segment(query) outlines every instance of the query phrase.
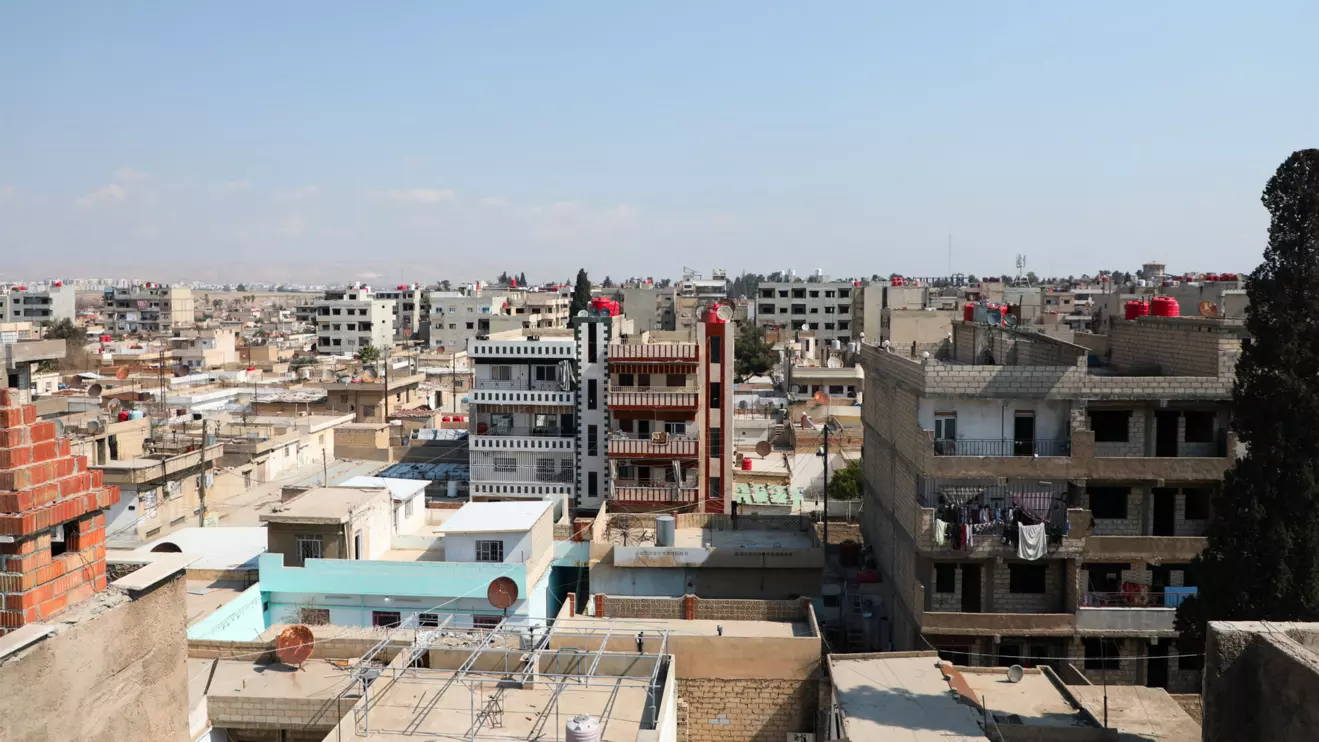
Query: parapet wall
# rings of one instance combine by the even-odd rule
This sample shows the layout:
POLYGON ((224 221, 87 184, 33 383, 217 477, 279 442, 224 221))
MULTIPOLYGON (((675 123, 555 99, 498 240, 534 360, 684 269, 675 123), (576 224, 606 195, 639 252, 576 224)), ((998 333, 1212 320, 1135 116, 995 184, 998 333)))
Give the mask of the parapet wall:
POLYGON ((1236 742, 1240 740, 1311 740, 1319 726, 1319 657, 1313 650, 1319 643, 1319 623, 1227 622, 1210 622, 1205 652, 1203 683, 1203 741, 1208 742, 1236 742))

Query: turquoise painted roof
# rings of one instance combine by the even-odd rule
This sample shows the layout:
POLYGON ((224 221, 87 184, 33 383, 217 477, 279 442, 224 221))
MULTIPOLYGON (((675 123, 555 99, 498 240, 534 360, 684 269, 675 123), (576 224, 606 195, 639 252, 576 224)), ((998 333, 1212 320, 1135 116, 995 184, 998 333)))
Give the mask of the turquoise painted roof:
POLYGON ((799 506, 802 498, 801 489, 780 485, 771 485, 756 483, 736 483, 733 498, 735 502, 748 505, 765 505, 791 507, 799 506))

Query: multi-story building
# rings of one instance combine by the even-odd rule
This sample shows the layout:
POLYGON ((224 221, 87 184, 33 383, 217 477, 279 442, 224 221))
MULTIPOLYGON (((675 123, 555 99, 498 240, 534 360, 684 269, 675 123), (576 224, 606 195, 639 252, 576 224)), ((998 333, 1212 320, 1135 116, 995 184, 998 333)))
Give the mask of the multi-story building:
POLYGON ((634 322, 634 333, 676 330, 675 305, 675 288, 659 288, 652 283, 642 286, 628 286, 618 289, 624 314, 634 322))
MULTIPOLYGON (((732 490, 733 422, 733 325, 710 313, 691 333, 637 334, 638 342, 612 343, 600 349, 607 368, 604 404, 608 407, 608 438, 604 452, 609 459, 600 493, 607 496, 612 510, 672 510, 684 507, 703 512, 725 512, 732 490)), ((600 501, 588 482, 580 494, 579 505, 586 509, 598 508, 600 501)), ((592 393, 588 385, 585 393, 588 409, 592 393)))
POLYGON ((475 388, 468 394, 470 415, 469 435, 471 496, 473 500, 544 499, 556 501, 556 522, 571 499, 576 479, 577 413, 577 387, 573 362, 577 354, 577 342, 571 337, 508 336, 493 340, 472 340, 467 351, 474 368, 475 388))
POLYGON ((1047 663, 1049 657, 1071 657, 1082 672, 1106 673, 1108 680, 1181 690, 1200 686, 1197 659, 1175 656, 1174 608, 1197 584, 1190 561, 1205 548, 1212 499, 1238 448, 1228 422, 1228 404, 1244 332, 1238 321, 1177 317, 1144 317, 1115 323, 1109 335, 1075 334, 1076 344, 985 323, 955 321, 947 360, 921 359, 866 344, 861 353, 866 376, 863 528, 882 570, 888 623, 882 646, 902 650, 937 648, 957 661, 989 665, 1047 663))
POLYGON ((523 319, 528 329, 560 329, 568 326, 571 303, 571 294, 555 291, 526 291, 521 293, 520 298, 511 308, 514 316, 523 319))
POLYGON ((469 340, 505 329, 502 325, 492 329, 491 321, 504 315, 509 306, 509 296, 503 292, 487 292, 473 290, 466 293, 451 291, 436 291, 430 293, 429 344, 432 349, 450 351, 466 349, 469 340))
POLYGON ((394 336, 394 301, 377 297, 369 287, 355 286, 350 289, 326 292, 323 298, 315 302, 315 312, 318 352, 325 354, 354 354, 369 345, 381 350, 391 348, 394 336))
POLYGON ((114 288, 105 292, 103 311, 106 317, 106 328, 115 332, 132 334, 145 333, 171 333, 174 329, 194 325, 194 299, 191 288, 170 286, 147 282, 124 288, 114 288))
POLYGON ((24 402, 29 402, 33 397, 53 394, 58 390, 59 373, 53 369, 42 370, 65 357, 67 348, 64 339, 40 339, 36 328, 29 322, 0 323, 0 370, 4 371, 0 379, 0 386, 17 389, 24 402))
POLYGON ((758 285, 754 314, 757 327, 813 331, 823 342, 836 340, 846 343, 853 338, 853 293, 859 290, 852 281, 804 281, 780 282, 764 281, 758 285))
POLYGON ((238 363, 239 357, 236 346, 236 332, 228 328, 204 328, 195 330, 177 332, 170 340, 174 358, 180 364, 194 370, 222 368, 227 364, 238 363))
POLYGON ((75 289, 60 282, 54 282, 48 287, 40 289, 24 286, 17 286, 0 289, 0 322, 31 322, 35 324, 46 324, 55 322, 61 319, 73 319, 75 315, 75 289))
POLYGON ((420 285, 415 283, 410 286, 401 284, 393 289, 376 291, 375 299, 390 300, 395 302, 392 308, 394 341, 423 340, 426 332, 429 328, 427 300, 427 293, 420 285))

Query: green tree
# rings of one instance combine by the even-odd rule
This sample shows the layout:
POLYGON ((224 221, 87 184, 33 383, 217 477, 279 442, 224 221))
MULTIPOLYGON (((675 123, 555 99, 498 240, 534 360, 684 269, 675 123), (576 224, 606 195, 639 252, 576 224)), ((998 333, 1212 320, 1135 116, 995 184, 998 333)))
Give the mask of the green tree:
POLYGON ((510 282, 510 275, 506 272, 501 272, 501 274, 497 277, 496 282, 497 285, 502 285, 507 286, 510 282))
POLYGON ((373 363, 379 360, 380 356, 380 351, 374 346, 370 344, 366 344, 360 348, 357 355, 359 360, 363 363, 373 363))
POLYGON ((766 341, 763 331, 757 327, 746 327, 739 332, 734 346, 735 373, 739 379, 767 373, 773 369, 778 360, 778 354, 770 343, 766 341))
POLYGON ((831 499, 846 500, 860 500, 862 492, 862 484, 861 463, 860 459, 854 459, 849 461, 841 468, 830 473, 829 480, 828 494, 831 499))
POLYGON ((584 268, 578 270, 574 289, 570 306, 570 317, 576 317, 578 313, 587 309, 590 303, 592 286, 587 273, 584 268))
POLYGON ((77 325, 70 318, 61 318, 47 327, 45 337, 49 339, 62 339, 66 341, 66 346, 76 346, 80 348, 87 343, 87 334, 85 330, 77 325))
POLYGON ((236 291, 240 292, 246 292, 247 288, 245 284, 239 283, 236 288, 236 291))
POLYGON ((1035 285, 1039 283, 1039 279, 1037 275, 1032 271, 1028 271, 1026 275, 1026 279, 1027 283, 1031 285, 1035 285))
POLYGON ((437 288, 441 291, 452 291, 450 280, 446 279, 440 281, 437 288))
POLYGON ((607 275, 602 282, 601 285, 602 288, 614 288, 614 283, 611 277, 607 275))
POLYGON ((668 278, 663 278, 655 285, 659 288, 664 289, 669 288, 672 284, 672 279, 668 278))
POLYGON ((1207 549, 1191 566, 1198 579, 1199 595, 1183 603, 1177 616, 1183 649, 1203 647, 1205 622, 1213 620, 1319 621, 1319 467, 1319 396, 1314 389, 1319 367, 1319 324, 1313 322, 1319 303, 1314 287, 1319 277, 1319 149, 1296 151, 1280 166, 1263 191, 1262 201, 1272 218, 1262 264, 1246 279, 1247 304, 1245 327, 1252 341, 1245 345, 1238 361, 1232 401, 1232 425, 1247 451, 1226 474, 1221 490, 1214 499, 1207 549))
POLYGON ((528 283, 527 278, 525 272, 522 272, 518 277, 518 282, 519 286, 523 287, 527 287, 528 283))

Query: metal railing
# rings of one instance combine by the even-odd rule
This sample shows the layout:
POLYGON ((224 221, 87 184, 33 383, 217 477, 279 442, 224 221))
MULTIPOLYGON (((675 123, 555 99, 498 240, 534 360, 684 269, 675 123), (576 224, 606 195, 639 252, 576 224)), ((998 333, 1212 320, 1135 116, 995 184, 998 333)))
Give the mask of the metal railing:
POLYGON ((621 484, 615 483, 610 499, 622 502, 646 502, 679 503, 696 502, 698 495, 698 488, 694 486, 657 486, 621 484))
POLYGON ((651 361, 674 360, 696 361, 698 357, 698 346, 694 343, 641 343, 636 344, 610 344, 609 349, 609 356, 611 360, 620 361, 651 361))
POLYGON ((525 426, 499 425, 476 421, 475 426, 475 435, 482 435, 516 437, 572 437, 576 434, 574 429, 549 426, 525 426))
POLYGON ((638 392, 615 390, 611 390, 609 403, 613 407, 671 408, 695 408, 698 404, 698 394, 694 392, 638 392))
POLYGON ((609 393, 613 394, 620 393, 694 393, 699 391, 699 386, 695 382, 676 386, 657 385, 643 386, 627 386, 615 384, 611 384, 608 388, 609 393))
POLYGON ((692 436, 684 436, 668 435, 662 443, 649 436, 641 437, 631 437, 613 436, 608 439, 608 454, 612 456, 697 456, 699 448, 699 438, 692 436))
POLYGON ((1003 439, 958 439, 956 440, 934 440, 934 451, 936 456, 974 456, 997 457, 1022 456, 1070 456, 1070 441, 1066 439, 1045 439, 1025 440, 1003 439))
POLYGON ((1081 602, 1081 607, 1104 608, 1176 608, 1187 598, 1194 594, 1186 592, 1167 592, 1157 589, 1133 590, 1115 592, 1086 592, 1081 602))

